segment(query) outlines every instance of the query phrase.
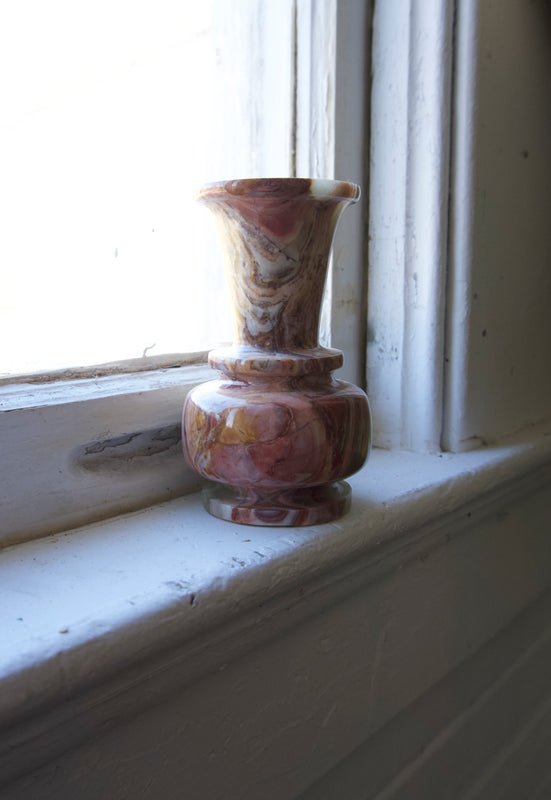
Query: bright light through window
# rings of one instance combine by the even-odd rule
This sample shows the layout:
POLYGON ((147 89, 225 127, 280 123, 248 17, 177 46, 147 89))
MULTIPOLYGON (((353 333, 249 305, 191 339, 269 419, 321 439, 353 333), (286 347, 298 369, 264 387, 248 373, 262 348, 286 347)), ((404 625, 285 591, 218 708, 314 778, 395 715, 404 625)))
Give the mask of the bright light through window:
POLYGON ((120 1, 4 0, 0 6, 0 267, 3 281, 0 296, 0 373, 36 371, 202 349, 232 337, 215 231, 206 211, 193 203, 194 190, 206 180, 289 173, 291 71, 291 0, 120 1))

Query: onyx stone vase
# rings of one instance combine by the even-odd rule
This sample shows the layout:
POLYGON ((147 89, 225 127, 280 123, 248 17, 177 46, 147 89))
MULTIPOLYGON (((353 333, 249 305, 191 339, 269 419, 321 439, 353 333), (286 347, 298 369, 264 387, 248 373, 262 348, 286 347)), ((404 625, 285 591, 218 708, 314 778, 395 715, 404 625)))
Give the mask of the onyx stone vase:
POLYGON ((357 471, 368 457, 371 437, 371 422, 368 398, 362 390, 331 375, 343 362, 342 352, 319 346, 318 333, 322 297, 335 227, 344 208, 359 199, 360 187, 346 182, 303 179, 253 179, 210 184, 200 191, 197 198, 213 212, 224 251, 233 317, 234 345, 209 352, 209 365, 219 372, 219 379, 202 384, 188 394, 183 410, 183 442, 185 457, 192 468, 213 483, 202 491, 206 508, 213 516, 239 523, 268 526, 296 526, 328 522, 342 516, 350 506, 350 486, 342 480, 357 471))

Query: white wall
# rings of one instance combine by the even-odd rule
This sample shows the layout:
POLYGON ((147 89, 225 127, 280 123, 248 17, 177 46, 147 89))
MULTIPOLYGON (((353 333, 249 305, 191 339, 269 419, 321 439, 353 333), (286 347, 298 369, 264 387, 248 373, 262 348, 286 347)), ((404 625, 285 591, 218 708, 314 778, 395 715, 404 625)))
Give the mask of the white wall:
POLYGON ((463 450, 523 427, 547 415, 551 406, 551 315, 549 311, 551 292, 551 228, 549 221, 551 183, 551 11, 544 1, 504 0, 498 3, 468 1, 458 3, 454 137, 452 157, 452 193, 448 292, 447 391, 447 414, 444 438, 448 449, 463 450))

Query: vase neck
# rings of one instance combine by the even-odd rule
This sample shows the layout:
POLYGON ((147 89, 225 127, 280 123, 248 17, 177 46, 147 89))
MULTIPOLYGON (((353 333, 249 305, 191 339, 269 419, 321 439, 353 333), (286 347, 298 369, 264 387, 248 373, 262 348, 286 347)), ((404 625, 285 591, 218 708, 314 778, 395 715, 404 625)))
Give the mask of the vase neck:
MULTIPOLYGON (((214 211, 225 256, 226 270, 231 296, 234 327, 234 344, 255 347, 268 352, 288 352, 317 348, 320 311, 330 252, 337 222, 344 208, 357 197, 312 192, 312 181, 297 179, 280 179, 272 181, 239 181, 229 184, 219 184, 204 191, 199 198, 214 211)), ((332 187, 350 187, 354 185, 331 182, 332 187)))

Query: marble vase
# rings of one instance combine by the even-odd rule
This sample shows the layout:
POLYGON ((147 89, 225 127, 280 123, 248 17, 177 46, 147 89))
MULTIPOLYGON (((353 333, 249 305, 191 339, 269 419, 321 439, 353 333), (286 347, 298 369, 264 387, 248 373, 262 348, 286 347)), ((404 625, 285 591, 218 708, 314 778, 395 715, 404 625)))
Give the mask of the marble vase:
POLYGON ((196 387, 186 398, 183 414, 183 442, 185 457, 192 468, 213 483, 202 491, 206 508, 213 516, 239 523, 268 526, 300 526, 327 522, 342 516, 349 509, 351 489, 343 479, 357 471, 368 457, 371 438, 371 422, 368 398, 362 390, 331 375, 344 362, 341 351, 319 346, 318 330, 324 284, 336 224, 345 207, 359 199, 360 187, 346 182, 289 178, 240 180, 207 185, 197 197, 213 212, 224 251, 234 324, 234 345, 209 352, 209 364, 221 374, 219 379, 196 387))

